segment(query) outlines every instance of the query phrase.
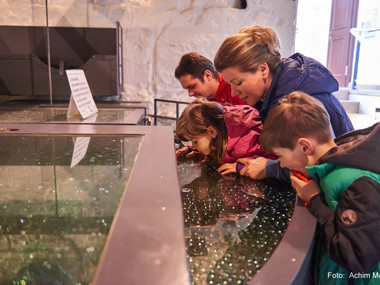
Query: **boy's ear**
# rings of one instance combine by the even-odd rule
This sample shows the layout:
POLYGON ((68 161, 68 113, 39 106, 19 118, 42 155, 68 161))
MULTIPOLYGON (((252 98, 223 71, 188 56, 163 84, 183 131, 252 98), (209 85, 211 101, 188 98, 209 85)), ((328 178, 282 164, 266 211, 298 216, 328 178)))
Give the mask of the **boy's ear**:
POLYGON ((208 128, 208 132, 211 136, 212 138, 216 138, 217 134, 217 132, 214 127, 210 126, 208 128))
POLYGON ((305 138, 299 138, 297 141, 297 143, 301 148, 303 152, 307 155, 309 155, 313 154, 314 150, 314 146, 312 142, 309 139, 305 138))

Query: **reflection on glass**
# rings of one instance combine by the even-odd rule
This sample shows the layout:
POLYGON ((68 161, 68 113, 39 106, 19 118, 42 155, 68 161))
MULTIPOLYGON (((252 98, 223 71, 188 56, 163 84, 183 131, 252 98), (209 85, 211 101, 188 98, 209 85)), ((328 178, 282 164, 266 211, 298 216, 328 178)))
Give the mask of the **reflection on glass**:
POLYGON ((90 284, 92 280, 114 216, 120 200, 125 189, 141 143, 142 137, 91 137, 86 154, 76 166, 70 168, 74 146, 72 137, 20 136, 0 136, 0 284, 90 284))
MULTIPOLYGON (((0 110, 0 121, 23 122, 50 122, 54 121, 58 122, 67 121, 71 122, 80 121, 84 120, 80 118, 67 118, 67 109, 26 109, 24 110, 0 110)), ((110 122, 115 123, 123 123, 127 122, 129 116, 133 113, 134 109, 99 109, 95 122, 98 123, 106 123, 110 122)))
POLYGON ((178 171, 184 212, 187 250, 192 280, 192 284, 246 284, 260 269, 269 258, 282 238, 285 232, 292 215, 295 203, 295 192, 288 183, 281 182, 277 180, 267 180, 257 181, 244 177, 237 178, 233 176, 223 177, 212 167, 195 162, 186 162, 178 161, 178 171))
POLYGON ((74 144, 72 158, 71 162, 70 167, 71 168, 77 165, 84 157, 87 151, 90 141, 91 138, 89 137, 73 137, 73 142, 74 144))

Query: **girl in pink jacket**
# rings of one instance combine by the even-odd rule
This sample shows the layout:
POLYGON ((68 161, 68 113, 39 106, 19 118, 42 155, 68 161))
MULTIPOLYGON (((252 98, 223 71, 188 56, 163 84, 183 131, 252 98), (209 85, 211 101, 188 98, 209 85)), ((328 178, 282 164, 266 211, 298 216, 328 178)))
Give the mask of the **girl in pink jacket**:
POLYGON ((274 155, 268 153, 263 149, 259 143, 259 138, 262 128, 262 123, 258 111, 254 108, 248 105, 243 105, 223 106, 216 102, 210 102, 203 98, 198 98, 188 105, 182 113, 177 122, 176 134, 182 141, 190 141, 191 144, 177 151, 175 155, 180 156, 195 150, 207 156, 205 157, 218 165, 224 164, 217 170, 223 174, 231 173, 240 171, 244 165, 234 162, 240 158, 251 158, 257 156, 262 156, 269 159, 277 159, 274 155))

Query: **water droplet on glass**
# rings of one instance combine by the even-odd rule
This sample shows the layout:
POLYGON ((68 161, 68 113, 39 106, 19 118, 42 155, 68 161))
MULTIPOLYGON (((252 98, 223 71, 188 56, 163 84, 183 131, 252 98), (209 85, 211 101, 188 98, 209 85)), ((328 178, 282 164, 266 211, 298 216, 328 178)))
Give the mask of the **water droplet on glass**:
POLYGON ((86 250, 88 252, 94 252, 95 250, 95 248, 93 247, 87 247, 86 250))

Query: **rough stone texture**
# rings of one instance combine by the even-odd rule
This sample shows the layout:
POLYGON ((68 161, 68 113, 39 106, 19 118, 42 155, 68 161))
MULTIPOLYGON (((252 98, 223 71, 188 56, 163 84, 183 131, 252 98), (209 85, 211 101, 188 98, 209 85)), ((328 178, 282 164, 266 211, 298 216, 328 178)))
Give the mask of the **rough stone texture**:
MULTIPOLYGON (((248 0, 246 9, 230 8, 238 1, 224 0, 122 0, 50 0, 49 5, 49 26, 107 27, 113 27, 118 20, 123 28, 124 84, 123 99, 150 101, 152 107, 154 98, 171 99, 186 101, 190 101, 187 94, 182 88, 174 76, 174 70, 182 54, 193 51, 199 52, 212 60, 218 48, 226 37, 237 32, 243 27, 255 24, 273 27, 278 33, 281 40, 283 57, 293 54, 295 29, 296 1, 290 0, 248 0)), ((46 26, 46 9, 44 0, 17 0, 17 6, 13 0, 0 0, 1 13, 0 18, 0 25, 25 25, 46 26)))

